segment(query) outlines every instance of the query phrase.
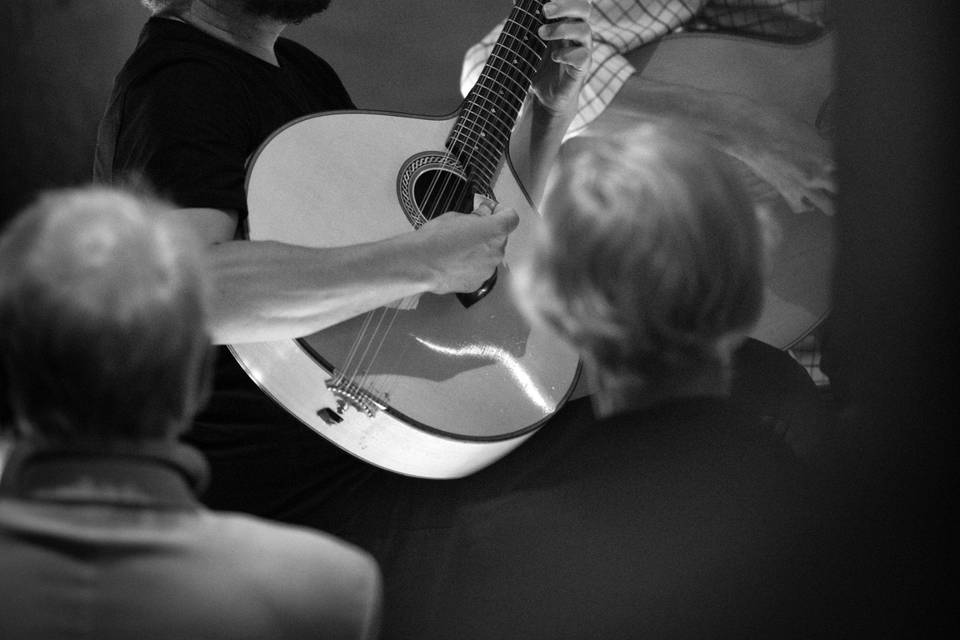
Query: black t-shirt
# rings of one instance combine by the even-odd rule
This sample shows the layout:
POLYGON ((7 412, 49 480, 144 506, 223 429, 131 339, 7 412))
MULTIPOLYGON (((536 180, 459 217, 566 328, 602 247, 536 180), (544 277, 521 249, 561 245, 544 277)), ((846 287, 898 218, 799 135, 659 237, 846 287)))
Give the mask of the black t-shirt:
MULTIPOLYGON (((120 185, 143 180, 162 197, 183 208, 202 207, 239 211, 242 221, 246 216, 245 183, 247 160, 276 129, 293 120, 315 112, 356 108, 338 76, 325 61, 292 40, 280 38, 275 47, 279 68, 183 23, 172 19, 151 18, 144 27, 136 49, 117 76, 112 96, 98 135, 94 174, 96 181, 120 185)), ((196 422, 206 439, 243 438, 257 431, 282 425, 304 428, 258 389, 224 348, 219 347, 212 400, 196 422)))
POLYGON ((296 118, 322 111, 355 108, 338 76, 326 62, 297 43, 281 37, 274 48, 280 67, 274 66, 183 23, 169 19, 153 18, 145 25, 136 49, 117 77, 111 100, 100 128, 95 163, 95 179, 114 184, 138 175, 178 207, 205 207, 245 211, 244 183, 248 158, 273 131, 296 118))
POLYGON ((829 556, 820 549, 828 539, 821 513, 810 499, 800 466, 774 432, 757 417, 740 411, 731 402, 708 398, 686 398, 590 423, 553 422, 502 461, 460 482, 461 496, 447 521, 436 522, 437 509, 430 501, 450 498, 421 490, 408 509, 393 517, 401 528, 389 532, 389 552, 379 557, 385 577, 384 638, 660 638, 821 637, 831 602, 829 556))

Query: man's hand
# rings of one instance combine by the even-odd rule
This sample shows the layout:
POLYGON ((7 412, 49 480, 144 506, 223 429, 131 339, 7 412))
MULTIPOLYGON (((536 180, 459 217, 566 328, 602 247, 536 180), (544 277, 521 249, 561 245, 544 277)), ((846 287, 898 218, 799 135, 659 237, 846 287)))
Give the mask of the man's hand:
POLYGON ((519 217, 513 209, 499 204, 492 211, 489 205, 483 203, 471 216, 456 212, 449 212, 437 217, 423 225, 417 234, 421 238, 425 262, 432 272, 430 291, 436 293, 466 292, 476 290, 488 279, 503 259, 508 236, 519 224, 519 217))
POLYGON ((544 16, 549 20, 557 20, 543 25, 538 33, 548 46, 544 59, 533 81, 531 92, 543 108, 554 113, 566 113, 576 109, 580 90, 589 70, 591 57, 592 33, 588 20, 592 9, 592 3, 588 0, 553 0, 543 5, 544 16))

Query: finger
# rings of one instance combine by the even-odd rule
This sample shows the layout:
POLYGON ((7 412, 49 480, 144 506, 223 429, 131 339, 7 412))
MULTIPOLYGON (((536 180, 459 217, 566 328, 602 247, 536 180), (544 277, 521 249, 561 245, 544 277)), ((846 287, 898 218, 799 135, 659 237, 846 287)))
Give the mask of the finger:
POLYGON ((585 0, 552 0, 543 5, 543 13, 546 18, 551 19, 574 19, 587 20, 591 14, 592 6, 592 2, 585 0))
POLYGON ((585 22, 578 21, 576 22, 561 22, 544 24, 538 28, 538 35, 545 41, 554 41, 565 40, 585 46, 590 42, 592 35, 591 27, 585 22))
POLYGON ((835 212, 835 207, 833 199, 825 193, 815 191, 807 194, 803 199, 804 204, 809 205, 804 209, 809 211, 812 206, 828 216, 833 216, 835 212))
POLYGON ((519 216, 514 208, 501 204, 498 204, 493 211, 493 217, 499 220, 499 222, 502 226, 504 233, 510 233, 519 225, 519 216))
POLYGON ((583 47, 565 47, 554 51, 551 55, 551 59, 559 64, 565 65, 574 68, 579 72, 585 70, 589 65, 591 56, 589 51, 583 47))
POLYGON ((807 181, 807 186, 811 188, 818 189, 831 193, 837 193, 836 181, 832 177, 831 175, 826 175, 824 176, 812 178, 807 181))
POLYGON ((497 203, 493 200, 481 194, 474 194, 473 203, 475 208, 472 213, 476 215, 485 216, 492 214, 497 203))

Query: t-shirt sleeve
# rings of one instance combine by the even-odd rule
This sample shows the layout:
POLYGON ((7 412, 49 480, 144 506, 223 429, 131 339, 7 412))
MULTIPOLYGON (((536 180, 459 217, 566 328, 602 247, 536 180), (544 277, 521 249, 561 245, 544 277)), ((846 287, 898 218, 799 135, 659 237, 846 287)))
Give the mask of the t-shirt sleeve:
POLYGON ((115 180, 144 182, 158 194, 180 207, 205 207, 236 211, 245 216, 245 196, 244 187, 247 157, 253 145, 245 92, 240 84, 214 66, 203 62, 190 60, 167 66, 132 84, 127 91, 118 128, 112 171, 115 180))

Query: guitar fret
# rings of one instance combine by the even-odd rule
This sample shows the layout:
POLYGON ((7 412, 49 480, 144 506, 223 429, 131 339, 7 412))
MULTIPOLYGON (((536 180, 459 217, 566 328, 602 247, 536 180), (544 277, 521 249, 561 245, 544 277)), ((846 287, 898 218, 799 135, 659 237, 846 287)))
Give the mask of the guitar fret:
POLYGON ((511 81, 515 83, 518 87, 522 87, 525 94, 530 81, 537 69, 533 64, 524 60, 530 69, 530 73, 526 73, 517 67, 518 61, 517 59, 510 60, 504 57, 495 51, 490 56, 491 70, 496 72, 511 81), (503 63, 503 68, 497 69, 494 65, 498 62, 503 63))
POLYGON ((499 163, 499 156, 503 155, 502 148, 492 149, 489 144, 484 144, 483 140, 478 140, 471 138, 466 141, 477 144, 476 145, 467 161, 473 163, 478 159, 485 160, 494 170, 499 163))
POLYGON ((535 49, 528 44, 530 35, 529 30, 524 32, 528 35, 522 39, 518 37, 518 36, 508 32, 504 32, 504 36, 511 39, 527 50, 531 57, 535 57, 540 55, 540 52, 535 49))
POLYGON ((475 87, 478 92, 485 90, 503 95, 503 90, 509 92, 511 98, 518 104, 522 103, 526 94, 525 88, 518 82, 509 78, 505 80, 513 80, 507 83, 499 77, 488 72, 480 75, 476 86, 475 87), (496 85, 500 90, 490 86, 489 83, 496 85))
POLYGON ((471 138, 470 142, 473 143, 474 149, 469 159, 476 157, 478 152, 482 152, 494 158, 492 164, 497 165, 496 157, 501 156, 506 148, 506 144, 496 140, 492 141, 486 138, 471 138))
POLYGON ((508 146, 511 132, 524 101, 533 76, 542 60, 546 45, 535 31, 544 23, 541 13, 543 0, 519 0, 514 6, 476 84, 467 96, 460 114, 445 145, 464 166, 471 178, 484 180, 487 189, 500 167, 508 146))
MULTIPOLYGON (((475 164, 477 157, 486 157, 487 161, 490 166, 490 171, 487 173, 493 174, 499 164, 499 160, 503 155, 509 142, 509 132, 497 136, 492 134, 488 135, 485 131, 480 131, 478 135, 469 136, 464 146, 468 146, 472 149, 470 153, 466 154, 466 165, 475 164)), ((471 125, 476 123, 476 118, 469 119, 471 125)))
MULTIPOLYGON (((481 132, 476 135, 472 135, 461 133, 456 134, 451 136, 449 140, 455 142, 467 143, 471 146, 481 146, 486 149, 492 151, 501 151, 507 147, 493 136, 487 136, 485 132, 481 132)), ((474 129, 468 129, 468 133, 475 133, 474 129)), ((469 151, 467 154, 469 158, 469 151)))
MULTIPOLYGON (((496 111, 500 108, 499 104, 484 97, 485 96, 478 95, 476 99, 489 105, 490 108, 482 109, 480 113, 487 114, 494 118, 497 125, 508 133, 512 129, 513 123, 509 120, 503 117, 501 112, 496 111)), ((480 106, 475 102, 467 109, 471 109, 476 106, 480 106)))

